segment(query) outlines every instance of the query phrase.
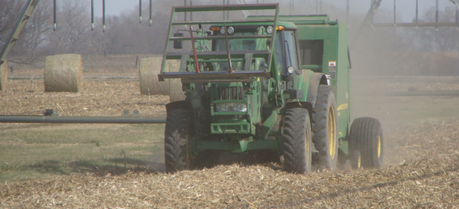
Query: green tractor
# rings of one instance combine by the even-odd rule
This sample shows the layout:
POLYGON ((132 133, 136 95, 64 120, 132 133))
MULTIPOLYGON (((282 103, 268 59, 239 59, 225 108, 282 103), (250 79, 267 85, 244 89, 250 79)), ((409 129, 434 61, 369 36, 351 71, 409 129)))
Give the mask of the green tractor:
POLYGON ((348 51, 346 26, 323 15, 307 16, 279 16, 278 4, 240 5, 173 7, 159 80, 170 79, 181 79, 182 89, 186 96, 185 100, 172 102, 166 105, 167 111, 164 146, 166 171, 171 172, 228 163, 243 159, 248 156, 256 156, 263 160, 282 162, 286 171, 301 174, 310 172, 313 165, 333 169, 349 160, 352 168, 369 167, 381 167, 383 158, 383 137, 380 122, 372 118, 357 118, 349 129, 351 114, 349 79, 350 64, 348 51), (237 20, 217 20, 216 11, 239 11, 243 12, 248 10, 262 10, 271 15, 259 16, 251 16, 237 20), (177 21, 175 17, 188 12, 194 12, 196 17, 204 20, 177 21), (176 60, 180 67, 174 68, 168 62, 176 60))

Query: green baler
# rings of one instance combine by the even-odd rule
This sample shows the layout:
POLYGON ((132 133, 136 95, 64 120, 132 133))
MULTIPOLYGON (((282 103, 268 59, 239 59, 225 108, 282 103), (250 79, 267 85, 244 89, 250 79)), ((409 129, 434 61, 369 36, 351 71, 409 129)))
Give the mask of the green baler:
POLYGON ((187 99, 166 104, 167 114, 165 136, 165 151, 166 171, 171 172, 193 168, 206 167, 221 163, 228 163, 255 155, 262 158, 283 163, 286 171, 297 173, 306 173, 310 171, 312 163, 332 169, 337 167, 338 162, 343 163, 350 159, 353 167, 379 167, 382 163, 382 150, 383 144, 382 131, 378 120, 370 118, 356 119, 349 132, 350 111, 349 86, 349 62, 346 26, 335 21, 329 21, 327 16, 279 16, 278 4, 251 5, 201 6, 173 7, 161 72, 158 76, 160 81, 167 79, 181 79, 182 87, 187 99), (245 10, 266 10, 275 15, 263 16, 250 16, 244 19, 234 20, 208 20, 216 18, 211 15, 217 11, 243 11, 245 10), (185 12, 193 12, 204 20, 178 21, 176 17, 185 12), (171 59, 181 63, 178 69, 166 69, 167 64, 171 59))

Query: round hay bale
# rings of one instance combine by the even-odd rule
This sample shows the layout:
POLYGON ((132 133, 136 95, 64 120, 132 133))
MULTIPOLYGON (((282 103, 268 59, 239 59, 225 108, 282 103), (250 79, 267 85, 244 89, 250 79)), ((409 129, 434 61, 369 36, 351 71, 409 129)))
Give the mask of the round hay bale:
POLYGON ((150 57, 148 58, 142 58, 140 61, 139 77, 140 79, 140 90, 141 94, 146 95, 168 95, 169 91, 169 86, 168 82, 158 82, 158 74, 160 73, 161 67, 162 57, 150 57))
POLYGON ((8 80, 8 68, 7 61, 6 61, 1 65, 0 74, 0 90, 6 90, 6 88, 8 80))
POLYGON ((83 81, 83 67, 81 55, 77 54, 64 54, 51 56, 46 57, 45 69, 44 76, 44 82, 45 92, 77 92, 81 90, 81 86, 83 81))
MULTIPOLYGON (((170 102, 179 101, 184 100, 186 96, 185 95, 182 89, 182 86, 181 79, 169 79, 169 89, 170 102)), ((166 70, 168 70, 170 72, 178 72, 180 67, 180 60, 167 60, 166 65, 166 70)))

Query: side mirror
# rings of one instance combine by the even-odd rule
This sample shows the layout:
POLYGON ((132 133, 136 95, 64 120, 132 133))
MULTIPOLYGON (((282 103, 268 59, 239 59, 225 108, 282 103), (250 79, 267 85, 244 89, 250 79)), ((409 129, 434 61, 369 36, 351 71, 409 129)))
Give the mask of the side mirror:
MULTIPOLYGON (((174 40, 173 48, 176 49, 180 49, 184 48, 182 46, 182 41, 180 40, 174 40)), ((182 37, 185 35, 182 33, 174 33, 174 37, 182 37)))

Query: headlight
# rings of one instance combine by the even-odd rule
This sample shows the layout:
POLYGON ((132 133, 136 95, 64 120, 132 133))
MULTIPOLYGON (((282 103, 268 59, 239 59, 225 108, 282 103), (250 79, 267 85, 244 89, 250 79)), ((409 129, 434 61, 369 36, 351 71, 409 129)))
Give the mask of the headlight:
POLYGON ((287 70, 289 72, 287 73, 293 74, 295 70, 296 69, 292 66, 289 66, 287 70))
POLYGON ((228 27, 227 31, 228 29, 228 34, 230 34, 230 35, 234 33, 235 30, 234 27, 230 26, 231 27, 228 27))
POLYGON ((273 32, 273 27, 272 26, 268 26, 266 30, 267 33, 270 34, 273 32))
POLYGON ((216 112, 247 112, 247 104, 243 103, 217 103, 215 107, 216 107, 216 112))
MULTIPOLYGON (((234 27, 231 26, 227 28, 227 31, 229 35, 233 34, 235 30, 234 27)), ((225 34, 226 30, 226 29, 225 27, 221 27, 220 29, 220 33, 223 34, 225 34)))

